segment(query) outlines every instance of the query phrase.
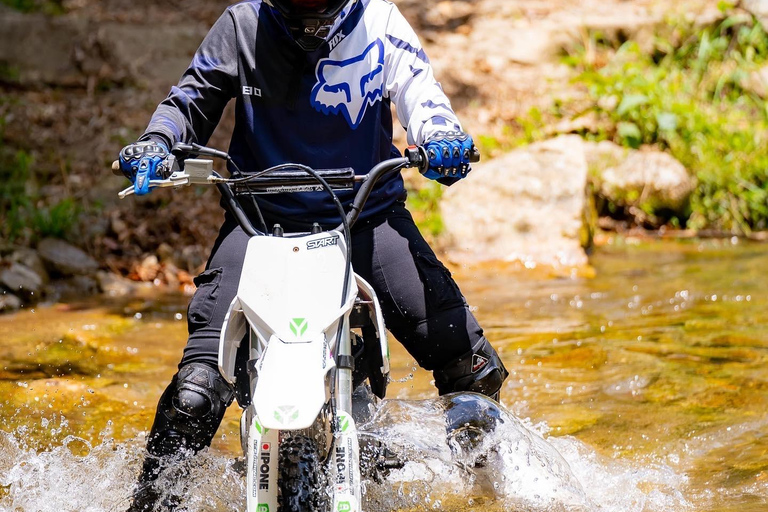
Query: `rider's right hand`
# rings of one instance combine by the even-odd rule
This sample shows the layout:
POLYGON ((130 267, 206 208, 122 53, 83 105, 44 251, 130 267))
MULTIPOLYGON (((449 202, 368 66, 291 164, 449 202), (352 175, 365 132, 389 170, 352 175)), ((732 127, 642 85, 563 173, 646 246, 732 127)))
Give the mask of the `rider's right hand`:
POLYGON ((150 192, 149 181, 167 179, 170 174, 164 163, 169 154, 168 148, 163 143, 155 141, 142 141, 130 144, 123 148, 119 155, 120 168, 124 175, 133 182, 135 195, 144 195, 150 192))

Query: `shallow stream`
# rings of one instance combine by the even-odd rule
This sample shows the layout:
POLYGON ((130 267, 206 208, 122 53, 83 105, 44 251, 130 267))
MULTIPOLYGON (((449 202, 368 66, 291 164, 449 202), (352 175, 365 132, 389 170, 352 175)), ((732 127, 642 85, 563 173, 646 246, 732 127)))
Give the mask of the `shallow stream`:
MULTIPOLYGON (((454 272, 464 292, 511 373, 501 398, 508 411, 479 449, 486 454, 479 465, 475 453, 457 461, 446 443, 441 409, 428 373, 418 369, 400 346, 393 342, 393 372, 388 399, 361 429, 407 454, 410 462, 381 483, 367 482, 367 510, 490 510, 630 512, 692 511, 745 512, 768 510, 768 246, 731 241, 641 242, 617 239, 593 255, 594 276, 552 277, 541 271, 492 267, 454 272)), ((0 318, 0 510, 18 512, 114 511, 124 509, 141 462, 144 440, 158 398, 174 370, 185 341, 185 297, 148 297, 93 304, 43 307, 0 318)), ((211 449, 190 468, 194 484, 185 501, 188 511, 235 511, 243 507, 244 483, 234 461, 239 457, 238 411, 232 406, 211 449)))

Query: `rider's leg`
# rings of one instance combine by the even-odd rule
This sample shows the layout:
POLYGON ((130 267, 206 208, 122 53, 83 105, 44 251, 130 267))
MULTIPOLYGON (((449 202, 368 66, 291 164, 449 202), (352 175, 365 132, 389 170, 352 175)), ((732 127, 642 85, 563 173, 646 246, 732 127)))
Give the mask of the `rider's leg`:
MULTIPOLYGON (((233 390, 220 374, 218 368, 218 354, 219 336, 228 308, 236 293, 248 237, 229 220, 224 225, 215 244, 205 272, 196 278, 197 289, 188 308, 189 339, 177 373, 161 397, 147 444, 147 453, 130 511, 153 510, 160 495, 153 483, 166 466, 176 464, 187 455, 196 453, 209 446, 234 395, 233 390)), ((167 510, 176 505, 172 500, 163 504, 167 510)))
POLYGON ((458 391, 475 391, 497 399, 503 382, 508 374, 501 360, 486 338, 447 268, 439 261, 416 227, 410 215, 402 204, 398 204, 389 211, 359 225, 353 238, 353 258, 356 271, 374 286, 382 306, 387 326, 423 368, 433 371, 440 395, 458 391))
POLYGON ((498 401, 502 384, 507 377, 508 373, 498 355, 486 338, 482 337, 477 342, 472 349, 461 356, 449 362, 440 369, 434 371, 435 383, 438 388, 440 395, 462 391, 472 391, 486 395, 498 401))

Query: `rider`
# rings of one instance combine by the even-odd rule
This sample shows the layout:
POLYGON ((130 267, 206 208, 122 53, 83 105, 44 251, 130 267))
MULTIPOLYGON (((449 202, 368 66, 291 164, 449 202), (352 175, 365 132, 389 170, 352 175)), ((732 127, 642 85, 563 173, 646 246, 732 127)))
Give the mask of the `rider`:
MULTIPOLYGON (((176 142, 206 144, 230 99, 236 98, 236 121, 229 152, 238 168, 250 172, 293 161, 317 168, 351 168, 363 174, 380 161, 400 154, 393 145, 391 104, 407 131, 408 143, 425 146, 430 159, 426 177, 450 185, 467 174, 472 140, 461 127, 414 32, 395 5, 385 0, 252 0, 230 6, 210 30, 181 79, 157 109, 144 135, 120 152, 121 167, 139 195, 149 193, 148 180, 164 178, 168 171, 160 164, 176 142)), ((432 370, 439 393, 475 391, 497 398, 507 371, 475 319, 453 279, 421 236, 404 204, 406 194, 400 173, 380 180, 353 230, 353 267, 373 286, 381 302, 387 327, 424 369, 432 370)), ((237 289, 248 237, 228 213, 204 272, 194 280, 198 288, 188 307, 189 339, 177 372, 161 397, 147 447, 149 453, 141 477, 146 489, 156 477, 161 462, 185 450, 196 452, 209 445, 235 393, 218 372, 218 343, 224 317, 237 289)), ((269 226, 278 223, 287 231, 310 231, 312 221, 331 228, 340 221, 328 193, 310 192, 302 194, 258 196, 256 200, 269 226)), ((354 192, 338 193, 343 204, 349 204, 354 192)))

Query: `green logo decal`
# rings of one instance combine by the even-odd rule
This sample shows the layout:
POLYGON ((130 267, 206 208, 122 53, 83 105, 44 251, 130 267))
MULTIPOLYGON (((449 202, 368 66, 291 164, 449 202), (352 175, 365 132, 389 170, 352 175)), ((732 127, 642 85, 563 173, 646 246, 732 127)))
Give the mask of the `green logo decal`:
POLYGON ((294 406, 279 406, 274 412, 274 418, 279 422, 283 424, 294 421, 299 417, 299 410, 294 406))
POLYGON ((352 510, 351 504, 347 501, 341 501, 340 503, 339 501, 337 508, 337 512, 348 512, 352 510))
POLYGON ((254 420, 254 426, 258 433, 262 435, 266 434, 268 431, 268 429, 264 428, 259 422, 258 420, 254 420))
POLYGON ((257 507, 257 512, 269 512, 269 505, 267 504, 258 504, 257 507))
POLYGON ((348 429, 350 425, 349 419, 347 416, 343 416, 339 418, 339 427, 341 431, 342 432, 346 432, 348 429))
POLYGON ((306 331, 308 327, 308 324, 305 318, 293 318, 290 323, 290 328, 294 335, 298 337, 303 335, 306 331))

